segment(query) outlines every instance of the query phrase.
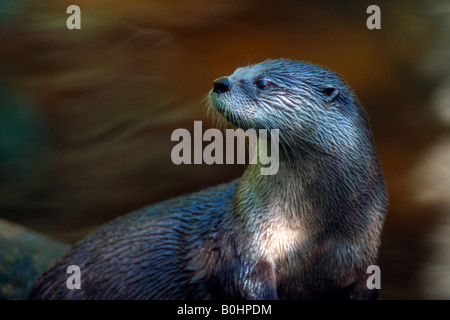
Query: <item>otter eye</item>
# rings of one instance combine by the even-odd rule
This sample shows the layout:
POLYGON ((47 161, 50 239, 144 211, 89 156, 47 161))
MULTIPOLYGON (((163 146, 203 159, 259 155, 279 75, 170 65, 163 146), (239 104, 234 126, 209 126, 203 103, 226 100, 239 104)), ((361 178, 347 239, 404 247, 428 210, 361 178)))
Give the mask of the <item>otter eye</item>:
POLYGON ((331 86, 327 86, 323 88, 322 89, 323 93, 326 95, 328 102, 332 102, 333 101, 339 96, 339 92, 335 87, 331 86))
POLYGON ((267 89, 270 83, 271 82, 266 79, 259 79, 255 81, 255 85, 260 89, 263 90, 267 89))

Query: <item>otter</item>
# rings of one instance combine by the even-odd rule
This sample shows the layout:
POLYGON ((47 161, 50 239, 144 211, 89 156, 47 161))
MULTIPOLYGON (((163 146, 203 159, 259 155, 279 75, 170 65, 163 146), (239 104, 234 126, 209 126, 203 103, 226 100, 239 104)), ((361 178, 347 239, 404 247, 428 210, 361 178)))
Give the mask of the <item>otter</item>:
POLYGON ((248 165, 241 178, 194 193, 155 204, 113 220, 78 243, 43 274, 33 286, 28 299, 372 299, 377 297, 377 289, 369 289, 366 284, 368 278, 367 267, 376 263, 387 202, 385 183, 366 113, 353 92, 340 76, 325 68, 309 63, 279 58, 239 68, 230 76, 216 79, 209 95, 211 108, 234 126, 242 129, 253 128, 279 129, 280 153, 278 174, 260 175, 260 164, 248 165), (81 289, 69 290, 65 284, 69 276, 65 271, 69 265, 79 265, 81 272, 81 289))

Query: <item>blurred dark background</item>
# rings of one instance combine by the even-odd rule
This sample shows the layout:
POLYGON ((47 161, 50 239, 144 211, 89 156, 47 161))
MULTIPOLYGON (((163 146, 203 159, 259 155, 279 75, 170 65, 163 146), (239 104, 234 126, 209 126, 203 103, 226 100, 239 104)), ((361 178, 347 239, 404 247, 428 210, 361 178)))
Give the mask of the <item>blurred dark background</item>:
POLYGON ((230 180, 240 175, 245 167, 241 165, 203 165, 177 166, 171 163, 170 152, 175 143, 170 141, 171 132, 177 128, 193 129, 193 120, 204 120, 204 129, 214 124, 206 117, 204 98, 215 78, 232 73, 237 67, 271 58, 288 58, 312 62, 329 68, 341 74, 355 91, 369 115, 391 198, 385 225, 380 260, 382 275, 381 299, 450 299, 450 37, 450 6, 448 1, 311 1, 277 0, 224 1, 78 0, 1 0, 0 5, 0 217, 64 242, 74 243, 95 228, 116 217, 148 204, 230 180), (370 30, 366 27, 367 7, 376 3, 381 9, 381 30, 370 30), (81 30, 68 30, 66 8, 74 3, 81 8, 81 30))

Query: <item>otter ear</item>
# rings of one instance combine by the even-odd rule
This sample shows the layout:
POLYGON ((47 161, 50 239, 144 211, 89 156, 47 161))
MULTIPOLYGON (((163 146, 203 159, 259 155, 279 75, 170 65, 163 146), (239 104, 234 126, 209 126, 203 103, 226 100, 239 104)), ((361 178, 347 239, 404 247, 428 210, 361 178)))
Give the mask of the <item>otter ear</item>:
POLYGON ((339 90, 334 87, 330 85, 325 85, 322 87, 322 91, 326 97, 328 103, 330 103, 334 101, 339 95, 340 94, 339 90))

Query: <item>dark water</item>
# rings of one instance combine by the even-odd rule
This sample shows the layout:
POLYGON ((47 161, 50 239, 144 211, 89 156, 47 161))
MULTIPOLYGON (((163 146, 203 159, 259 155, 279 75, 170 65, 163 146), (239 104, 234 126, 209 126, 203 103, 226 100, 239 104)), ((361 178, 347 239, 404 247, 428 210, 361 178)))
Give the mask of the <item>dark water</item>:
POLYGON ((390 205, 384 231, 380 262, 382 273, 382 299, 450 298, 450 79, 449 10, 446 1, 414 1, 378 2, 381 9, 381 30, 369 30, 366 25, 368 1, 245 1, 154 1, 143 0, 113 1, 77 1, 82 13, 82 30, 67 30, 66 25, 68 1, 31 1, 3 1, 0 5, 0 158, 0 217, 26 226, 63 241, 75 242, 92 229, 117 216, 147 204, 229 180, 240 175, 243 165, 209 166, 202 165, 180 166, 172 165, 170 133, 176 128, 193 129, 193 120, 204 120, 204 126, 213 126, 211 120, 206 118, 203 99, 215 78, 232 73, 236 67, 271 58, 289 58, 308 61, 328 67, 340 73, 352 87, 368 112, 389 189, 390 205))

